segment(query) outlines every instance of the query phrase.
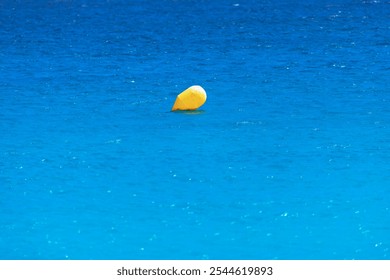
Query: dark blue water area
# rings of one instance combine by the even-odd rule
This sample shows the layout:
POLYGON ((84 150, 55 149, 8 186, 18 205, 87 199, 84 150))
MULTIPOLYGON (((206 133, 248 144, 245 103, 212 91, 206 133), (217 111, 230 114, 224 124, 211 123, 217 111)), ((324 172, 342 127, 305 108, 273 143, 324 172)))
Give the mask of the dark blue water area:
POLYGON ((0 1, 0 259, 390 259, 390 2, 385 0, 273 1, 236 0, 228 1, 0 1), (199 84, 208 94, 207 103, 196 112, 169 112, 177 95, 189 86, 199 84))

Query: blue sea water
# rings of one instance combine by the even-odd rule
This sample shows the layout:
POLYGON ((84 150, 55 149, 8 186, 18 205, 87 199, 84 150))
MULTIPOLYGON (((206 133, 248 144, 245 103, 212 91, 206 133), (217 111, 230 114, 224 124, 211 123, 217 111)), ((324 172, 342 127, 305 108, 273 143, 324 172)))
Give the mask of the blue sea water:
POLYGON ((46 1, 9 1, 0 1, 0 259, 390 259, 390 2, 386 0, 327 0, 316 1, 272 0, 182 1, 178 0, 46 1), (177 94, 195 83, 203 86, 209 95, 206 104, 197 112, 169 112, 177 94))

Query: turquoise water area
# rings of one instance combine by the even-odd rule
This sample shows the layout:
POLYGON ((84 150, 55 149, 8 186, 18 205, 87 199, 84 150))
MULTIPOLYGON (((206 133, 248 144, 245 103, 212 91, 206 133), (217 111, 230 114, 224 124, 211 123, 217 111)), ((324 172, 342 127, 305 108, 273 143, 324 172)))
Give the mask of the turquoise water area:
POLYGON ((390 255, 390 67, 390 3, 384 0, 274 1, 237 0, 231 1, 116 1, 0 1, 0 259, 389 259, 390 255), (206 104, 197 112, 169 112, 177 94, 195 83, 203 86, 209 95, 206 104))

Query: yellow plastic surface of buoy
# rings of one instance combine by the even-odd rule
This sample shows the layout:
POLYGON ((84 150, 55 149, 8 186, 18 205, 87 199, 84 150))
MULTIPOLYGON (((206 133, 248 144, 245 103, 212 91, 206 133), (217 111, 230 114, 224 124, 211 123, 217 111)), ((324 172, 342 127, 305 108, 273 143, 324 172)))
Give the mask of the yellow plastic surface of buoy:
POLYGON ((207 97, 205 90, 200 86, 196 85, 190 87, 178 95, 172 108, 172 111, 181 110, 195 110, 202 106, 206 101, 207 97))

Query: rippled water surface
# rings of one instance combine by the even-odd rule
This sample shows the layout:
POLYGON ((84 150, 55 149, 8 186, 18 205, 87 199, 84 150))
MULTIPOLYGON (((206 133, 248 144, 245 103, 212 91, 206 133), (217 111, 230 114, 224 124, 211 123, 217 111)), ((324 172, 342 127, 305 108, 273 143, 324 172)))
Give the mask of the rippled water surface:
POLYGON ((390 259, 390 24, 390 2, 386 0, 272 1, 238 0, 230 1, 45 1, 0 1, 0 259, 390 259), (169 112, 177 94, 193 84, 203 85, 208 95, 207 103, 197 112, 169 112))

